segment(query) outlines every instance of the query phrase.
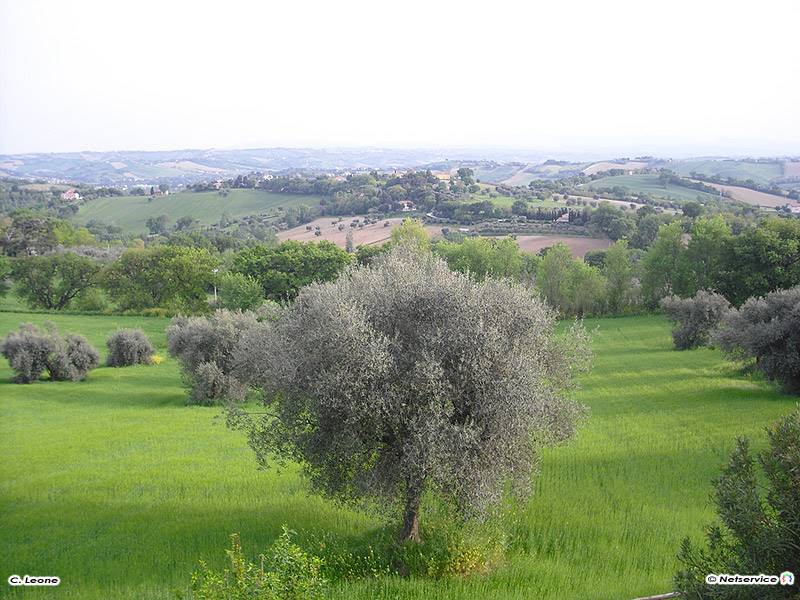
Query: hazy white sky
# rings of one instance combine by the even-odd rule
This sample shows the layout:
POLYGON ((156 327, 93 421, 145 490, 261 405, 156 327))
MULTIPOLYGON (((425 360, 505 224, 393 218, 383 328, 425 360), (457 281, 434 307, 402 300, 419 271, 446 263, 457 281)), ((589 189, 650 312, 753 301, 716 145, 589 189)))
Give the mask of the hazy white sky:
POLYGON ((218 1, 0 0, 0 152, 291 146, 491 146, 563 151, 607 151, 611 154, 800 153, 800 2, 793 0, 590 1, 393 2, 367 1, 218 1))

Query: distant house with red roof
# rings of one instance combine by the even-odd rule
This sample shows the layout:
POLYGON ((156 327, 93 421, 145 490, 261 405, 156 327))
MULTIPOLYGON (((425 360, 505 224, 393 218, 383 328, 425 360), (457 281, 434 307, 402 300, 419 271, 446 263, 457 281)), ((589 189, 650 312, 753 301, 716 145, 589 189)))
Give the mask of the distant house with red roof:
POLYGON ((61 195, 61 199, 67 201, 80 200, 81 196, 79 192, 74 189, 69 189, 64 191, 61 195))

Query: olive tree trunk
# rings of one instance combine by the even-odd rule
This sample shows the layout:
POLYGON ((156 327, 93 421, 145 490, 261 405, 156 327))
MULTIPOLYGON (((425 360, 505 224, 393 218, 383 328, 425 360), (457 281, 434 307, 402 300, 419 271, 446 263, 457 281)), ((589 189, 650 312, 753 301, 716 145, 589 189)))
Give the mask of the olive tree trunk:
POLYGON ((421 541, 419 530, 420 494, 414 489, 409 489, 406 494, 406 498, 402 528, 400 534, 400 541, 405 542, 407 541, 417 543, 421 541))

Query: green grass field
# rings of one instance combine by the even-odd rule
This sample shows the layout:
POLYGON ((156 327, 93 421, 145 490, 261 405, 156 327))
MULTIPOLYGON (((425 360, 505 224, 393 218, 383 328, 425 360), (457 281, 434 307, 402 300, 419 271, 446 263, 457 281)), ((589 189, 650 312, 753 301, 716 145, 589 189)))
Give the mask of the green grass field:
POLYGON ((287 208, 300 205, 315 206, 319 204, 319 197, 272 193, 255 190, 232 189, 225 198, 217 192, 182 192, 154 198, 139 196, 114 197, 97 199, 83 204, 74 219, 78 223, 84 224, 93 219, 118 226, 131 233, 147 232, 146 219, 164 214, 168 215, 173 223, 181 217, 190 216, 205 224, 217 223, 224 214, 235 217, 257 214, 277 215, 277 207, 287 208))
MULTIPOLYGON (((357 539, 380 525, 377 520, 308 494, 305 484, 293 468, 280 473, 259 471, 242 435, 227 430, 214 408, 186 407, 177 366, 171 359, 158 366, 94 370, 85 381, 13 385, 6 362, 0 358, 0 531, 0 596, 15 597, 4 581, 11 574, 60 575, 60 587, 29 592, 23 597, 161 599, 185 589, 199 557, 220 568, 230 532, 240 532, 245 550, 252 557, 269 545, 284 523, 297 530, 357 539)), ((343 599, 623 599, 669 591, 680 539, 687 533, 698 540, 714 515, 710 502, 711 484, 739 434, 752 436, 758 448, 764 445, 763 427, 789 412, 797 400, 778 393, 762 381, 743 376, 715 350, 672 351, 667 322, 658 316, 589 320, 594 331, 595 369, 583 381, 580 399, 591 407, 591 416, 573 443, 546 452, 534 496, 521 508, 512 526, 516 541, 505 565, 489 575, 442 581, 388 577, 332 585, 332 596, 343 599)), ((117 327, 142 326, 163 353, 165 319, 0 313, 0 335, 26 320, 38 323, 50 319, 64 331, 81 332, 103 351, 105 337, 117 327)))
POLYGON ((678 201, 695 201, 699 195, 708 202, 717 199, 716 195, 698 191, 687 187, 668 184, 666 188, 659 181, 657 175, 641 174, 639 175, 625 175, 604 177, 582 186, 591 189, 597 189, 618 186, 625 188, 631 193, 647 193, 653 197, 678 201))
POLYGON ((693 172, 709 176, 731 177, 741 180, 751 179, 757 183, 767 184, 783 175, 783 168, 781 162, 751 162, 732 160, 679 160, 673 162, 670 168, 678 174, 684 176, 688 176, 693 172))

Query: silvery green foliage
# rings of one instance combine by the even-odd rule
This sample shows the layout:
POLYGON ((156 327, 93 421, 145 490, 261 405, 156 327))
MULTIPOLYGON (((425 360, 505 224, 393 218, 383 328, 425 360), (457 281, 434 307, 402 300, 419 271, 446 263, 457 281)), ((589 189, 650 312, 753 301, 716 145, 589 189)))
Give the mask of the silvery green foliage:
POLYGON ((729 312, 712 336, 714 343, 729 356, 734 359, 756 358, 756 366, 769 379, 779 382, 789 391, 800 392, 800 286, 775 292, 762 297, 748 299, 739 309, 729 312))
POLYGON ((243 337, 236 353, 238 373, 247 373, 264 391, 264 401, 276 416, 255 417, 233 411, 231 422, 248 430, 250 443, 262 465, 276 452, 279 457, 300 461, 316 489, 339 499, 373 498, 404 505, 406 526, 410 515, 415 522, 423 492, 430 491, 452 501, 466 515, 480 515, 499 500, 508 482, 520 495, 529 492, 539 446, 572 438, 584 408, 566 397, 575 373, 587 369, 590 358, 583 329, 577 325, 560 338, 555 335, 555 313, 523 286, 489 278, 481 283, 451 271, 441 259, 400 247, 366 267, 352 269, 335 282, 306 286, 278 322, 262 324, 243 337))
POLYGON ((47 368, 50 373, 51 379, 65 381, 80 381, 84 379, 89 371, 98 366, 100 358, 98 351, 82 336, 74 334, 67 334, 62 340, 54 335, 54 347, 49 356, 47 368))
POLYGON ((8 334, 0 347, 0 352, 8 361, 10 366, 16 373, 14 380, 19 383, 30 383, 39 379, 43 371, 47 368, 48 358, 54 347, 54 340, 50 334, 42 331, 31 323, 21 324, 18 330, 8 334))
POLYGON ((112 334, 106 342, 108 350, 107 367, 121 367, 139 364, 150 364, 155 350, 152 344, 143 331, 139 329, 119 329, 112 334))
POLYGON ((674 295, 661 300, 661 308, 675 325, 672 331, 673 341, 676 349, 681 350, 707 345, 711 333, 730 309, 730 304, 724 296, 713 292, 701 290, 693 297, 684 299, 674 295))
POLYGON ((232 374, 234 348, 244 332, 258 324, 258 317, 255 312, 245 312, 220 309, 206 317, 175 317, 167 330, 168 349, 170 354, 179 359, 185 380, 190 389, 190 402, 197 404, 211 404, 223 398, 238 400, 244 397, 246 389, 232 374))
POLYGON ((89 371, 99 364, 99 354, 82 335, 68 334, 62 338, 52 324, 47 324, 45 332, 28 322, 20 326, 19 330, 8 335, 0 348, 0 352, 8 361, 12 369, 16 372, 15 381, 19 383, 30 383, 39 379, 44 371, 48 371, 52 380, 61 381, 81 381, 89 371))

